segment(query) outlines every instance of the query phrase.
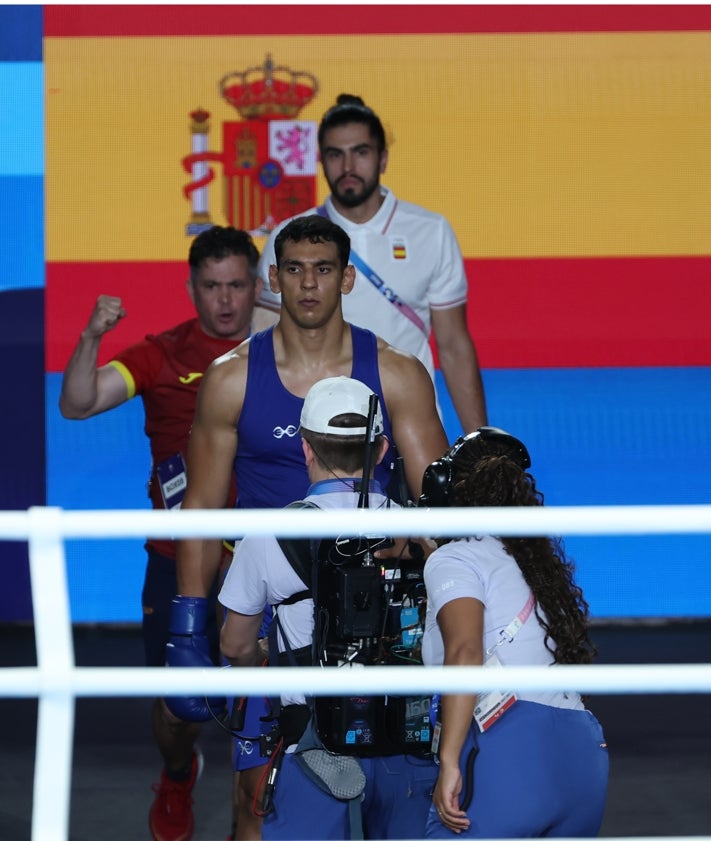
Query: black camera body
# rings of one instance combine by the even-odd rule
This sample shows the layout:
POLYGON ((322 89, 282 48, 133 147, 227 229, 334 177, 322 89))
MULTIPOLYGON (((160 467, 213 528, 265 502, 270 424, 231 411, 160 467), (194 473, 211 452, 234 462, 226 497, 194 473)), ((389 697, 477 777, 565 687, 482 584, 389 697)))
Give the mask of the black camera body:
POLYGON ((379 567, 372 565, 349 566, 345 565, 339 566, 328 565, 320 567, 319 582, 319 592, 323 594, 323 605, 332 618, 331 627, 339 641, 344 642, 376 637, 380 634, 383 622, 384 608, 383 588, 379 567))
MULTIPOLYGON (((394 577, 395 569, 387 569, 386 562, 372 563, 372 551, 384 543, 371 538, 372 545, 365 546, 365 538, 356 538, 349 541, 341 539, 335 552, 333 543, 323 540, 320 546, 315 601, 315 640, 320 666, 358 667, 389 663, 415 663, 411 647, 404 646, 400 615, 402 601, 406 594, 411 599, 422 578, 423 561, 419 560, 399 569, 400 576, 394 577), (388 645, 398 642, 401 650, 400 659, 388 655, 388 645)), ((429 721, 429 696, 348 696, 316 697, 314 705, 316 730, 324 746, 334 753, 362 756, 381 756, 407 753, 422 754, 428 752, 431 744, 431 731, 429 721)))

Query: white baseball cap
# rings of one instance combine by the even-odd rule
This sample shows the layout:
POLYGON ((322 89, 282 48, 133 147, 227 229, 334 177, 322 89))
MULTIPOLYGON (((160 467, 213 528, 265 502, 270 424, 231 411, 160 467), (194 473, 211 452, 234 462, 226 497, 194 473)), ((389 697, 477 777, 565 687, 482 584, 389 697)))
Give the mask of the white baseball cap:
MULTIPOLYGON (((332 419, 343 414, 358 414, 367 419, 369 412, 369 401, 373 391, 361 381, 342 376, 323 379, 312 386, 306 396, 300 418, 301 427, 312 432, 351 437, 364 436, 367 430, 365 425, 357 427, 347 427, 331 426, 332 419)), ((375 414, 373 435, 381 435, 385 429, 379 400, 375 414)))

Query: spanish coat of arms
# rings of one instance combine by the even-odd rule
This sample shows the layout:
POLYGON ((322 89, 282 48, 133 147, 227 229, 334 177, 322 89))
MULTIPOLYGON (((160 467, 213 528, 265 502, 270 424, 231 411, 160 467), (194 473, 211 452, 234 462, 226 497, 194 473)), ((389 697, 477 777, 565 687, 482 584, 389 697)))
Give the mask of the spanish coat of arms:
POLYGON ((192 150, 182 161, 183 167, 193 178, 184 188, 184 194, 192 205, 192 214, 186 228, 187 235, 195 235, 215 224, 211 219, 207 186, 216 178, 212 163, 221 163, 223 172, 223 212, 228 224, 256 235, 266 235, 281 221, 304 211, 316 204, 317 129, 316 122, 299 120, 298 113, 318 92, 318 82, 311 74, 275 65, 268 54, 263 65, 229 73, 218 84, 220 95, 237 110, 243 120, 224 122, 222 126, 222 151, 209 151, 210 113, 200 107, 190 114, 192 150))

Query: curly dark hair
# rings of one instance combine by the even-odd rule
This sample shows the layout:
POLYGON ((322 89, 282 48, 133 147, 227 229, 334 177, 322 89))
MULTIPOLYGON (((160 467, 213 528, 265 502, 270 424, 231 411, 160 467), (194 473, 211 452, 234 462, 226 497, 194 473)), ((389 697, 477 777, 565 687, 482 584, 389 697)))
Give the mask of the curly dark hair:
MULTIPOLYGON (((574 581, 574 566, 566 557, 560 540, 547 537, 499 537, 510 557, 514 558, 536 600, 535 616, 545 632, 545 644, 558 664, 586 664, 592 662, 597 651, 589 636, 589 608, 581 589, 574 581)), ((537 489, 534 477, 506 454, 479 455, 474 447, 465 447, 456 456, 453 466, 450 505, 479 507, 492 506, 543 506, 543 494, 537 489)))

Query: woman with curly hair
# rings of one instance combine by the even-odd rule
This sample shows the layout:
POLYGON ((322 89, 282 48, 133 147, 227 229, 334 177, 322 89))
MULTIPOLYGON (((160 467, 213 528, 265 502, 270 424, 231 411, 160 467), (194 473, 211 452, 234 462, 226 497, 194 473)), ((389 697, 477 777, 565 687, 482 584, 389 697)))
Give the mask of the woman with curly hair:
MULTIPOLYGON (((595 837, 599 832, 605 806, 609 761, 602 728, 576 692, 500 692, 442 696, 439 712, 439 773, 425 835, 429 838, 466 837, 595 837)), ((559 542, 546 537, 509 537, 475 536, 437 541, 439 546, 428 558, 424 572, 428 601, 422 652, 425 665, 527 665, 588 664, 596 653, 588 634, 588 607, 559 542)), ((461 507, 543 505, 543 497, 528 469, 531 461, 524 444, 501 429, 485 426, 458 441, 443 458, 426 468, 421 504, 461 507)))

